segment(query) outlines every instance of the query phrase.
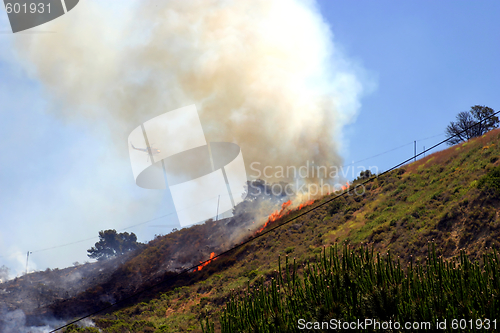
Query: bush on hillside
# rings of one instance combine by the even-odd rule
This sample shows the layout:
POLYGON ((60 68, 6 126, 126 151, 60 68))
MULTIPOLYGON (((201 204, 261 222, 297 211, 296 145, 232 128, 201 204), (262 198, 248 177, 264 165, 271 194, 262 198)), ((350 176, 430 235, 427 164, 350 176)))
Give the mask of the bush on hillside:
POLYGON ((494 168, 493 168, 485 175, 478 181, 478 188, 483 189, 487 191, 491 192, 496 196, 500 196, 500 167, 496 167, 494 168))

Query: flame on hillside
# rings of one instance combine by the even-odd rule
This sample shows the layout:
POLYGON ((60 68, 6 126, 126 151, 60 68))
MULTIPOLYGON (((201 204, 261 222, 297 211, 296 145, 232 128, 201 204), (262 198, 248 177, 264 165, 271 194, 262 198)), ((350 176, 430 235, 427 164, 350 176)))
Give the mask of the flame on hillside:
MULTIPOLYGON (((346 185, 342 186, 340 186, 340 192, 342 192, 350 189, 351 186, 348 181, 346 181, 346 185)), ((333 191, 333 193, 339 194, 337 189, 334 193, 333 191)), ((328 195, 332 194, 332 192, 328 192, 328 195)))
POLYGON ((341 187, 341 190, 344 191, 349 189, 350 187, 350 185, 348 181, 346 181, 346 185, 341 187))
MULTIPOLYGON (((258 233, 262 232, 264 228, 272 222, 276 221, 279 218, 285 215, 285 210, 292 204, 291 200, 288 200, 282 204, 281 209, 274 212, 270 215, 269 216, 266 222, 257 232, 258 233)), ((287 214, 288 212, 288 211, 286 212, 287 214)))
POLYGON ((300 210, 305 207, 311 205, 314 201, 315 200, 310 200, 304 203, 301 203, 296 209, 296 210, 300 210))
POLYGON ((278 210, 269 215, 268 219, 265 223, 256 233, 260 233, 261 232, 271 223, 287 215, 293 210, 299 210, 307 206, 311 205, 314 201, 315 200, 310 200, 304 203, 302 203, 294 209, 291 209, 290 206, 292 205, 292 201, 288 200, 282 204, 281 209, 278 210))
MULTIPOLYGON (((288 200, 282 204, 280 209, 270 214, 267 220, 261 228, 256 231, 256 233, 260 233, 271 223, 287 215, 292 211, 300 210, 314 203, 314 200, 309 200, 305 202, 300 203, 299 205, 292 209, 292 201, 288 200)), ((341 186, 341 191, 345 191, 349 189, 351 184, 347 181, 345 186, 341 186)))
POLYGON ((215 253, 213 252, 211 252, 209 261, 204 262, 200 261, 201 265, 196 268, 196 269, 192 272, 201 271, 203 267, 204 267, 210 263, 214 260, 218 259, 213 257, 215 257, 215 253))

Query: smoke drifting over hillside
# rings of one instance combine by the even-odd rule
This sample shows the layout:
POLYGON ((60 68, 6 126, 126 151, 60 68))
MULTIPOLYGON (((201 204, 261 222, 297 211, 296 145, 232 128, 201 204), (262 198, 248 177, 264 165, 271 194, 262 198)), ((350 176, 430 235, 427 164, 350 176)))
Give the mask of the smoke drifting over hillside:
POLYGON ((262 167, 280 165, 299 166, 311 161, 323 166, 340 165, 339 150, 342 126, 353 120, 359 106, 359 99, 363 89, 357 71, 333 43, 332 34, 312 1, 269 1, 265 0, 231 1, 180 1, 144 1, 120 4, 121 8, 111 7, 96 1, 83 1, 76 10, 48 24, 46 28, 56 33, 19 36, 16 40, 18 52, 53 97, 56 105, 51 109, 62 117, 104 123, 111 129, 114 142, 121 149, 130 130, 151 117, 193 103, 197 105, 208 141, 227 141, 237 143, 242 149, 247 167, 254 161, 260 162, 262 167))

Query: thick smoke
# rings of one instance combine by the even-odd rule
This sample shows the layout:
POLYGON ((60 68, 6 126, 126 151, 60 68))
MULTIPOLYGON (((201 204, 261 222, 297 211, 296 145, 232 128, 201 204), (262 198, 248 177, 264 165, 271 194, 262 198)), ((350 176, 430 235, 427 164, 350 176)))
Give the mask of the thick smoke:
MULTIPOLYGON (((269 166, 303 166, 308 160, 327 167, 340 165, 339 151, 343 126, 352 121, 357 111, 362 90, 358 72, 333 43, 333 35, 312 1, 269 0, 241 0, 235 1, 209 0, 145 1, 118 4, 124 8, 109 7, 99 1, 84 1, 68 14, 48 24, 45 28, 56 33, 18 35, 15 42, 20 56, 53 97, 52 111, 67 119, 78 120, 84 119, 111 129, 112 141, 122 148, 130 131, 142 122, 162 113, 193 103, 197 106, 208 141, 227 141, 237 143, 242 149, 249 176, 257 177, 250 167, 251 162, 260 162, 259 169, 269 166)), ((265 180, 292 180, 273 176, 265 180)))

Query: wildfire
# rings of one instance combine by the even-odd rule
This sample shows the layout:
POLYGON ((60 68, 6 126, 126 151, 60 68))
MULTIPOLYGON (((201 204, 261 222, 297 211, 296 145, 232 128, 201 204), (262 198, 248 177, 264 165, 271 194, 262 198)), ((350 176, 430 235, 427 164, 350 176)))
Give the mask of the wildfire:
POLYGON ((199 271, 201 271, 203 267, 204 267, 210 263, 214 260, 218 259, 213 257, 215 257, 215 253, 213 251, 210 255, 210 259, 206 262, 204 263, 201 261, 200 260, 201 265, 196 268, 198 269, 194 269, 193 273, 194 272, 199 271))
MULTIPOLYGON (((259 229, 255 233, 259 233, 263 231, 269 224, 286 215, 290 212, 289 205, 290 207, 292 203, 290 199, 289 201, 283 203, 280 209, 274 212, 270 215, 269 215, 268 219, 264 225, 259 229)), ((301 204, 294 209, 296 210, 300 210, 314 203, 314 200, 310 200, 301 204)), ((349 189, 350 185, 348 181, 347 181, 345 186, 341 186, 341 190, 344 191, 349 189)))
MULTIPOLYGON (((256 232, 258 233, 262 232, 265 228, 267 226, 271 223, 284 216, 288 214, 290 210, 287 210, 292 203, 290 200, 288 201, 283 203, 281 209, 276 211, 270 215, 269 215, 268 219, 262 228, 261 228, 256 232)), ((314 200, 310 200, 308 201, 300 204, 295 210, 299 210, 314 203, 314 200)))
MULTIPOLYGON (((349 189, 350 187, 350 185, 348 181, 347 181, 345 186, 341 186, 341 191, 344 191, 349 189)), ((330 194, 331 194, 331 192, 327 193, 330 194)))
POLYGON ((268 219, 262 228, 261 228, 256 232, 258 233, 262 232, 268 224, 277 220, 278 218, 282 217, 285 210, 287 208, 292 204, 291 200, 288 201, 283 203, 281 209, 276 211, 269 216, 268 219))
POLYGON ((304 203, 302 203, 298 206, 297 210, 299 210, 314 203, 314 200, 310 200, 304 203))
POLYGON ((342 191, 344 191, 348 189, 349 189, 350 185, 348 181, 347 181, 345 186, 343 186, 341 187, 342 191))

